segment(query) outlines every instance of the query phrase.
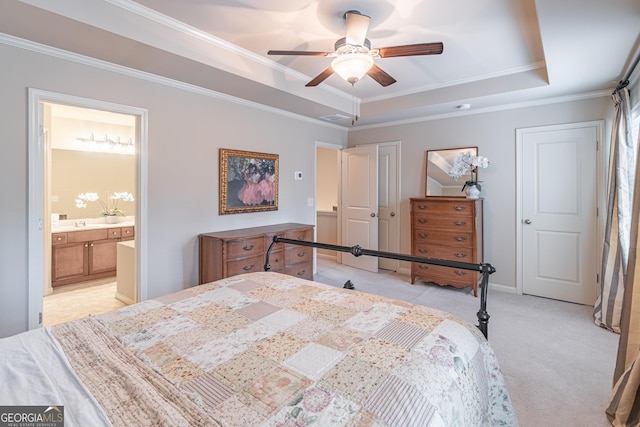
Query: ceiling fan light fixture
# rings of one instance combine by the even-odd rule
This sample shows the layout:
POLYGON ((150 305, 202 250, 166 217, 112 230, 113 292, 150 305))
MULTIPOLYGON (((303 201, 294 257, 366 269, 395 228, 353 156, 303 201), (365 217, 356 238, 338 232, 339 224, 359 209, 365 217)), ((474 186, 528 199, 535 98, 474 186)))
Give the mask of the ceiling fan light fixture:
POLYGON ((363 77, 372 67, 374 62, 373 58, 369 55, 364 53, 351 53, 349 54, 345 54, 337 57, 332 61, 331 66, 335 73, 336 73, 346 81, 353 85, 363 77))

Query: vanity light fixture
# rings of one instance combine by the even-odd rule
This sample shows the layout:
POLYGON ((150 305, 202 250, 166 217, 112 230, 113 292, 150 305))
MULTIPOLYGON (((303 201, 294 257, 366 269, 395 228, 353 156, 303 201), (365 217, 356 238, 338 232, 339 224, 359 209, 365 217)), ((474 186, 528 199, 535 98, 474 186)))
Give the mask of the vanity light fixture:
POLYGON ((119 136, 110 137, 105 133, 104 138, 96 139, 94 133, 91 133, 89 138, 79 137, 75 140, 86 143, 79 147, 82 151, 107 152, 113 152, 125 154, 135 154, 135 144, 132 138, 123 138, 119 136))

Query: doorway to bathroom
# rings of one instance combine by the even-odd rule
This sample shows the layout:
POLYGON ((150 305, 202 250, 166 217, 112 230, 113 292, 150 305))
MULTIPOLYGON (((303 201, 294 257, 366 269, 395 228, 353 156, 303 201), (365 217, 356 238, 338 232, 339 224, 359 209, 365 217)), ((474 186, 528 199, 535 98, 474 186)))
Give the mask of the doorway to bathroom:
POLYGON ((92 314, 99 314, 143 299, 146 292, 142 238, 144 233, 145 189, 146 166, 142 161, 146 138, 146 110, 98 101, 33 90, 30 94, 30 164, 29 329, 92 314))

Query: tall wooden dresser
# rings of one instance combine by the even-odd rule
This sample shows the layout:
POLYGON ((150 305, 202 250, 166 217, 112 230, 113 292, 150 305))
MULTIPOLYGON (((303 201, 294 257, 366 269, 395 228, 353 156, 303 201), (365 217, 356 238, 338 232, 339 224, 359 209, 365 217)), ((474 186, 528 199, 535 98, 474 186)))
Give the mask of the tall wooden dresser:
MULTIPOLYGON (((290 239, 310 241, 314 240, 313 225, 291 223, 199 234, 199 284, 205 283, 240 274, 259 271, 264 271, 265 255, 275 235, 290 239)), ((313 280, 313 248, 288 244, 278 243, 272 250, 269 259, 271 270, 294 276, 313 280)))
MULTIPOLYGON (((417 256, 473 263, 483 263, 483 199, 470 199, 459 197, 446 197, 434 196, 423 198, 410 198, 411 228, 411 241, 412 255, 417 256)), ((411 264, 411 284, 415 283, 416 278, 441 285, 450 285, 456 287, 472 287, 475 297, 480 277, 479 272, 440 266, 416 263, 411 264)))

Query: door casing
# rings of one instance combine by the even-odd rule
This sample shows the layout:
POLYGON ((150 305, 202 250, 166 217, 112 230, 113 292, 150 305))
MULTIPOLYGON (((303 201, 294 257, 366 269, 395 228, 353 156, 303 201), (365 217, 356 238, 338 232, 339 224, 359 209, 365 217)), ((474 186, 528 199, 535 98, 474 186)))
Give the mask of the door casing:
POLYGON ((148 113, 146 109, 37 89, 29 88, 28 93, 28 151, 29 173, 28 196, 29 205, 28 212, 28 292, 27 325, 29 330, 42 326, 42 316, 46 266, 51 264, 45 260, 45 248, 51 246, 50 221, 46 220, 50 215, 46 175, 45 173, 51 149, 44 137, 44 120, 43 103, 63 104, 136 116, 136 137, 137 141, 136 164, 136 216, 135 220, 136 234, 136 291, 140 302, 147 298, 147 212, 147 169, 148 113))
MULTIPOLYGON (((523 214, 523 167, 524 157, 523 142, 525 134, 533 132, 548 132, 568 130, 587 127, 596 127, 597 149, 595 169, 596 173, 596 207, 598 214, 596 220, 596 241, 601 243, 606 219, 603 214, 606 210, 606 183, 604 177, 604 170, 606 151, 603 147, 603 140, 604 120, 594 121, 516 129, 516 246, 517 250, 516 265, 516 293, 523 294, 524 271, 523 246, 523 223, 524 219, 523 214)), ((599 244, 596 249, 596 257, 593 261, 597 268, 597 278, 601 278, 600 265, 602 254, 602 248, 599 244)))

